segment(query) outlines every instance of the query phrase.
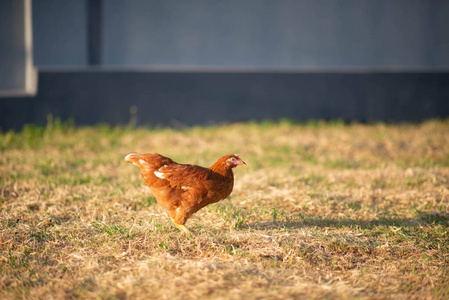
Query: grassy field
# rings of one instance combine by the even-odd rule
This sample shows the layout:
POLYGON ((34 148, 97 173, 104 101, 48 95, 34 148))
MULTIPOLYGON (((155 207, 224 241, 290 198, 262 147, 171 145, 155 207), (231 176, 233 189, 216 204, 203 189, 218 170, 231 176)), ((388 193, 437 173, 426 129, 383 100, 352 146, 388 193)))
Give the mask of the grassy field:
POLYGON ((114 128, 103 126, 81 128, 51 121, 46 128, 28 127, 17 133, 0 133, 0 299, 149 299, 285 299, 312 298, 377 299, 449 299, 449 120, 411 124, 386 125, 346 125, 339 122, 296 124, 290 122, 233 124, 206 128, 198 127, 182 129, 114 128), (199 211, 186 224, 195 236, 184 236, 168 219, 142 182, 138 169, 124 161, 124 155, 130 151, 162 153, 179 162, 209 166, 223 154, 238 153, 249 165, 235 169, 235 188, 230 198, 199 211))

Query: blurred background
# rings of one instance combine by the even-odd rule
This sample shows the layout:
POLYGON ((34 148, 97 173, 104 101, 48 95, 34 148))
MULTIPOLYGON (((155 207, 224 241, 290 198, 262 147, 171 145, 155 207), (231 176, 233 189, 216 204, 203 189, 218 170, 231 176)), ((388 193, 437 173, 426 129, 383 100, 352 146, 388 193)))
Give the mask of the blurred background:
POLYGON ((271 120, 288 119, 299 121, 315 119, 372 122, 420 121, 449 115, 449 0, 191 0, 187 1, 173 0, 78 0, 70 1, 48 0, 0 0, 0 130, 19 129, 26 123, 46 125, 48 115, 63 120, 72 119, 78 125, 104 123, 124 125, 203 125, 250 120, 271 120))

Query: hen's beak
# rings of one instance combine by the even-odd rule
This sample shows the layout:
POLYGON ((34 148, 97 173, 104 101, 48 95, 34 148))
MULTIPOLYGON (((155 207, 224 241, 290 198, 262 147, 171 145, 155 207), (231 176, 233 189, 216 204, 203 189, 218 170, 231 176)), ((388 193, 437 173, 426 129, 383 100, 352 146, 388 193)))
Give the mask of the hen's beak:
POLYGON ((242 165, 247 166, 247 165, 243 160, 239 159, 236 164, 238 165, 242 165))

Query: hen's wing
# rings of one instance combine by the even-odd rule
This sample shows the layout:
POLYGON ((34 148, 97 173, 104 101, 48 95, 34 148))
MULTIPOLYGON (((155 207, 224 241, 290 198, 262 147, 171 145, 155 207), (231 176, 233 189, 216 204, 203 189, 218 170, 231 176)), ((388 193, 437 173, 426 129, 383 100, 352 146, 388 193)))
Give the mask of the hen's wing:
POLYGON ((164 165, 154 172, 157 177, 168 181, 171 187, 177 189, 189 190, 203 187, 205 182, 211 177, 211 172, 209 169, 194 165, 178 164, 172 164, 170 165, 164 165))
POLYGON ((195 202, 199 199, 208 195, 208 191, 213 189, 214 181, 214 175, 212 171, 201 166, 185 164, 178 164, 169 158, 156 153, 153 154, 149 153, 145 154, 131 153, 126 156, 125 160, 134 164, 140 168, 142 176, 146 184, 152 188, 169 188, 176 194, 181 196, 190 203, 195 202))
POLYGON ((223 176, 207 168, 194 165, 186 165, 172 164, 160 168, 155 173, 156 176, 168 182, 171 188, 180 192, 182 196, 181 201, 184 206, 195 206, 200 205, 198 209, 203 206, 223 199, 229 195, 232 190, 233 182, 232 180, 228 180, 223 176))

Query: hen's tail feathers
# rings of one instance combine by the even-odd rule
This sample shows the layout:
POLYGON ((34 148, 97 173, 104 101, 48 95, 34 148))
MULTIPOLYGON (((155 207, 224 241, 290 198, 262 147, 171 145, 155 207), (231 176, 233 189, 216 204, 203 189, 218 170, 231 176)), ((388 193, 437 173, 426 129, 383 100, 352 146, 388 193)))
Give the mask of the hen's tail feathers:
POLYGON ((139 153, 138 153, 132 152, 134 153, 130 153, 125 156, 125 161, 132 163, 137 166, 140 167, 140 160, 142 157, 143 156, 139 153))

